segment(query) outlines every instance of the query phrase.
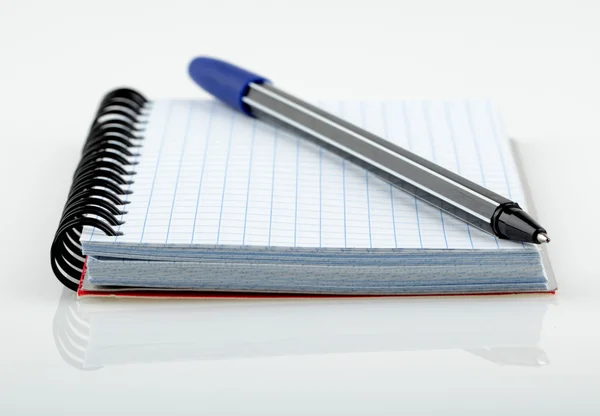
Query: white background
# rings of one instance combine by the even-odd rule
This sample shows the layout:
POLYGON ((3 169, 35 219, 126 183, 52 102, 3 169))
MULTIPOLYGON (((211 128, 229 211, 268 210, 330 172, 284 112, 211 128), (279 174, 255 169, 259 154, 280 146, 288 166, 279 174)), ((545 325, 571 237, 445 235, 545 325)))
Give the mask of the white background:
MULTIPOLYGON (((600 410, 600 332, 600 274, 595 267, 598 233, 594 228, 600 183, 597 166, 600 131, 600 2, 590 1, 274 1, 10 1, 0 1, 0 167, 1 171, 0 368, 0 413, 5 414, 244 414, 489 414, 598 414, 600 410), (307 302, 282 329, 304 328, 292 344, 301 351, 306 337, 330 336, 363 316, 356 337, 337 338, 336 346, 293 353, 271 341, 275 327, 258 323, 252 338, 270 352, 253 356, 234 352, 214 361, 207 357, 170 362, 157 352, 150 363, 119 363, 89 373, 72 368, 58 354, 52 333, 54 316, 63 290, 49 267, 49 249, 84 138, 99 99, 108 90, 121 85, 133 86, 152 98, 205 96, 187 77, 187 62, 196 55, 211 55, 230 60, 269 77, 281 87, 307 99, 348 98, 491 98, 499 104, 509 134, 515 138, 540 219, 554 239, 548 248, 560 290, 553 298, 519 297, 489 298, 484 302, 470 298, 345 302, 307 302), (517 324, 528 317, 517 314, 519 306, 539 303, 545 308, 543 323, 530 327, 537 348, 545 354, 544 364, 532 367, 501 359, 495 363, 464 351, 474 347, 493 347, 476 327, 454 322, 456 331, 442 332, 430 317, 446 317, 447 306, 481 305, 483 318, 517 324), (357 348, 374 324, 398 342, 392 347, 357 348), (396 317, 406 325, 406 315, 427 341, 416 346, 393 331, 396 317), (336 318, 326 322, 318 318, 333 314, 336 318)), ((183 314, 216 308, 205 317, 216 325, 193 342, 224 337, 226 346, 247 345, 232 332, 257 304, 186 304, 183 314), (221 314, 222 307, 237 313, 221 314)), ((291 306, 281 303, 265 305, 271 314, 286 316, 291 306)), ((109 314, 124 304, 105 302, 94 307, 109 314)), ((510 344, 521 339, 516 329, 497 342, 510 344)), ((149 331, 157 330, 154 320, 144 321, 149 331)), ((150 303, 150 309, 167 308, 169 304, 150 303)))

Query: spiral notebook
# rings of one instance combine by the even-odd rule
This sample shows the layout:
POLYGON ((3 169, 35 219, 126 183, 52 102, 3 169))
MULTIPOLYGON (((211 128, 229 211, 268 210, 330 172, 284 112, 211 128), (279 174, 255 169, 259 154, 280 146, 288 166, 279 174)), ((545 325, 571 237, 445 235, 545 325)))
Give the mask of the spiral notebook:
MULTIPOLYGON (((290 132, 239 114, 215 101, 160 100, 151 102, 135 91, 124 89, 112 92, 103 99, 91 129, 52 248, 52 267, 59 280, 82 295, 204 296, 236 293, 242 297, 262 293, 289 295, 387 295, 550 292, 557 287, 537 246, 497 239, 409 195, 355 165, 290 132)), ((317 103, 329 111, 464 176, 526 205, 525 196, 516 164, 494 108, 487 101, 404 101, 390 102, 343 101, 317 103)))

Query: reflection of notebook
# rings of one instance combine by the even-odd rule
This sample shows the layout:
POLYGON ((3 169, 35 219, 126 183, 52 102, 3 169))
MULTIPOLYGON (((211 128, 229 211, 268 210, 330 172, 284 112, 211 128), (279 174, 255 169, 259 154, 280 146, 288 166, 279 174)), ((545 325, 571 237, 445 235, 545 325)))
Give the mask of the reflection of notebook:
POLYGON ((433 299, 425 298, 403 299, 357 299, 279 300, 182 302, 161 301, 118 302, 109 306, 92 300, 77 302, 74 295, 65 291, 55 314, 53 325, 54 338, 59 352, 67 362, 81 369, 91 369, 106 366, 145 362, 187 361, 266 357, 402 351, 460 350, 501 365, 541 366, 549 362, 539 343, 544 316, 553 299, 543 296, 512 299, 496 297, 461 299, 453 298, 433 299))
MULTIPOLYGON (((292 134, 238 114, 214 101, 157 101, 150 104, 132 91, 117 91, 104 100, 90 134, 67 207, 53 246, 53 266, 58 277, 72 288, 78 284, 84 257, 88 258, 84 289, 98 291, 141 288, 214 291, 331 294, 416 294, 512 292, 539 292, 555 290, 554 282, 549 282, 536 246, 498 240, 402 192, 364 170, 292 134)), ((500 128, 498 117, 489 103, 477 101, 413 102, 338 102, 321 104, 328 110, 521 203, 526 201, 509 145, 500 128)))

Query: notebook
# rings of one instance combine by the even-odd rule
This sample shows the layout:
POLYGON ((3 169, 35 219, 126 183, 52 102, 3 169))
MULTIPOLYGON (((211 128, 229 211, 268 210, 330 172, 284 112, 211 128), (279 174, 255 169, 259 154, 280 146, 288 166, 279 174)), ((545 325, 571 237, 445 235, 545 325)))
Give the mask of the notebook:
MULTIPOLYGON (((52 265, 58 279, 83 295, 105 294, 178 296, 229 293, 251 296, 256 293, 315 295, 389 295, 552 292, 557 288, 539 247, 497 239, 408 194, 363 169, 286 130, 242 115, 213 100, 159 100, 150 102, 133 90, 123 89, 107 94, 93 123, 52 248, 52 265)), ((529 210, 515 160, 495 109, 488 101, 335 101, 316 103, 331 112, 520 203, 529 210)))

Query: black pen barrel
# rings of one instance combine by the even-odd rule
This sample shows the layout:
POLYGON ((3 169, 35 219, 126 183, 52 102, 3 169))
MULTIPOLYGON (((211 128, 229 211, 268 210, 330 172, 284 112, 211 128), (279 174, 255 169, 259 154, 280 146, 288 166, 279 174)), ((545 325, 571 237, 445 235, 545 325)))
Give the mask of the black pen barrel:
POLYGON ((259 84, 251 83, 242 101, 258 119, 265 119, 291 130, 366 169, 390 183, 424 201, 470 224, 475 227, 504 239, 532 243, 546 242, 546 231, 528 215, 513 201, 363 129, 280 90, 269 84, 259 84))

